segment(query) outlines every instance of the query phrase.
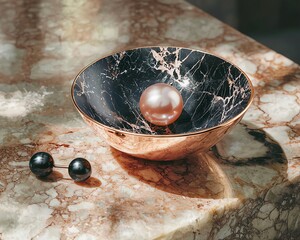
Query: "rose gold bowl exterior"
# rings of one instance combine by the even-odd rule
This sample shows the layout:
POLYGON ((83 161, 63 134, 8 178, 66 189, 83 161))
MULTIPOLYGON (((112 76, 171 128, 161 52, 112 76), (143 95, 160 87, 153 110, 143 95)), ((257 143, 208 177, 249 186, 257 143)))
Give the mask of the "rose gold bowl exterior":
POLYGON ((181 159, 190 154, 197 151, 207 151, 219 141, 229 131, 240 121, 243 115, 241 115, 233 121, 231 121, 219 127, 208 129, 204 131, 192 134, 164 135, 145 135, 122 132, 105 127, 81 114, 86 123, 92 127, 98 135, 102 137, 110 146, 120 151, 139 158, 161 161, 181 159))
POLYGON ((254 98, 254 88, 251 81, 244 71, 235 66, 241 72, 242 72, 247 79, 251 91, 251 95, 247 105, 243 111, 233 118, 225 122, 214 127, 198 131, 181 134, 159 135, 141 134, 119 130, 107 126, 100 123, 83 113, 79 107, 78 107, 74 98, 74 87, 78 74, 73 83, 71 90, 71 94, 74 105, 86 123, 94 129, 97 134, 101 137, 112 147, 120 151, 136 157, 151 160, 161 161, 178 160, 183 158, 195 152, 206 152, 213 146, 219 142, 242 118, 250 106, 254 98))

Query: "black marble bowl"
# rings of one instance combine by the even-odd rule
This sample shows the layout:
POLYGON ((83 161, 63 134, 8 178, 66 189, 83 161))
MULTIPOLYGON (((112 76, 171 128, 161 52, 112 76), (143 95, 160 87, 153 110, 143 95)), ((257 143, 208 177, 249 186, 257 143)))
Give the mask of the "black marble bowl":
POLYGON ((201 51, 177 47, 144 47, 121 52, 102 58, 83 69, 76 77, 72 86, 72 98, 76 107, 86 122, 90 125, 113 147, 135 156, 155 160, 169 160, 178 159, 198 150, 206 150, 217 143, 225 133, 241 119, 253 100, 253 87, 248 77, 240 69, 223 59, 201 51), (178 89, 183 98, 184 104, 183 112, 176 122, 166 127, 158 127, 147 122, 141 114, 139 107, 139 100, 142 93, 148 86, 160 82, 167 83, 178 89))

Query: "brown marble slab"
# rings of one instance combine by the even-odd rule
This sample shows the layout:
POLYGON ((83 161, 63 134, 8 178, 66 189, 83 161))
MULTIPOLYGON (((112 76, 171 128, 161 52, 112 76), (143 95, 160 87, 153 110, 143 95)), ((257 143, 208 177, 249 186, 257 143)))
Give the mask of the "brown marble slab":
POLYGON ((290 60, 258 43, 183 1, 158 0, 150 1, 105 1, 29 0, 14 1, 2 0, 0 10, 0 227, 0 239, 206 239, 297 239, 300 233, 300 136, 300 67, 290 60), (110 148, 83 122, 73 106, 70 95, 72 80, 83 67, 92 61, 118 51, 139 47, 157 45, 180 46, 204 50, 226 58, 246 72, 253 82, 256 92, 254 103, 238 126, 207 154, 197 153, 182 161, 161 163, 135 159, 110 148), (84 184, 75 184, 64 170, 56 171, 45 180, 38 179, 29 172, 28 163, 30 156, 37 151, 49 151, 59 165, 67 165, 74 157, 84 157, 91 161, 93 171, 92 178, 84 184))

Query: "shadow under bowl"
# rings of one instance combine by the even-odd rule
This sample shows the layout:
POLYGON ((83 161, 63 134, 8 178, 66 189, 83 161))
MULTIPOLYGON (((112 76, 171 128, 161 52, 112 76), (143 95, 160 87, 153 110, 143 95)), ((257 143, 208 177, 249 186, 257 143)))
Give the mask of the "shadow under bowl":
POLYGON ((187 155, 196 151, 206 151, 213 146, 232 128, 240 121, 253 100, 254 92, 251 82, 244 72, 224 59, 202 51, 178 47, 145 47, 120 52, 100 59, 84 68, 76 77, 72 86, 72 98, 75 106, 85 121, 112 147, 136 157, 152 160, 172 160, 181 159, 187 155), (146 121, 141 114, 139 107, 139 100, 142 93, 147 87, 160 82, 169 84, 176 88, 181 94, 184 102, 183 112, 177 121, 170 125, 165 127, 156 126, 146 121))

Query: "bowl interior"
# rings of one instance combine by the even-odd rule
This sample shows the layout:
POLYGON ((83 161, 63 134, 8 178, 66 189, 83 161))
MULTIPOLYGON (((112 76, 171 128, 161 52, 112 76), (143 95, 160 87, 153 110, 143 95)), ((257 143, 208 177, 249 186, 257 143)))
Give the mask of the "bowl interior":
POLYGON ((244 73, 230 63, 213 55, 196 50, 172 47, 151 47, 147 48, 141 48, 120 52, 101 59, 85 68, 75 79, 72 92, 74 102, 79 111, 89 118, 108 127, 128 132, 142 134, 181 134, 195 132, 220 125, 234 118, 245 111, 250 102, 251 96, 251 85, 244 73), (139 100, 142 93, 148 86, 160 82, 167 83, 177 88, 183 97, 184 109, 179 119, 174 123, 166 127, 158 127, 148 123, 141 114, 139 107, 139 100))

